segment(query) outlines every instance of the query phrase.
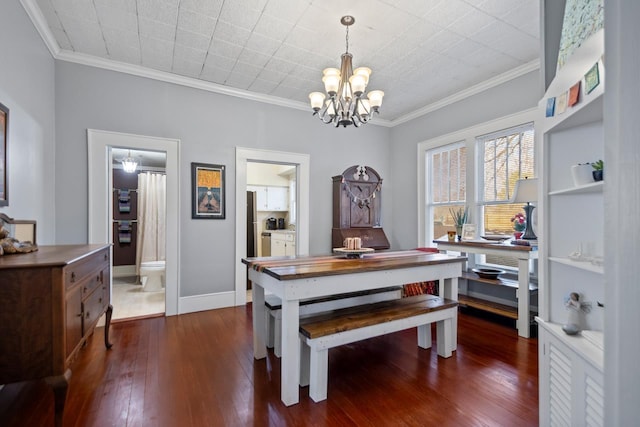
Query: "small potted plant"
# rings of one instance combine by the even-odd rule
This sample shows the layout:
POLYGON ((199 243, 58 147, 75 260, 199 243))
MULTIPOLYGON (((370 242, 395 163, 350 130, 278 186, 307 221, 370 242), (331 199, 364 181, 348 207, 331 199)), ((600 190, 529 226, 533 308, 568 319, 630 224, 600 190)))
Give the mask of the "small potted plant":
POLYGON ((591 165, 593 169, 592 174, 594 181, 602 181, 603 179, 603 160, 598 160, 598 161, 591 163, 591 165))
POLYGON ((466 224, 468 217, 468 207, 460 208, 455 210, 450 208, 450 212, 454 222, 454 224, 458 238, 458 240, 461 240, 462 230, 464 224, 466 224))
POLYGON ((526 228, 526 220, 525 216, 521 213, 517 213, 511 218, 511 222, 513 222, 514 234, 514 238, 519 239, 522 235, 523 233, 526 228))

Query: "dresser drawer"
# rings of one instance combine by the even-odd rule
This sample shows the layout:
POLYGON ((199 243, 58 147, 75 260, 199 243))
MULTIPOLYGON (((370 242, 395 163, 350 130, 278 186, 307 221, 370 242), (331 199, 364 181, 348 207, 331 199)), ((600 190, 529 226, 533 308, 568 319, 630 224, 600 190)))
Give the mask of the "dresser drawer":
POLYGON ((102 271, 99 271, 85 278, 79 282, 79 287, 81 288, 82 298, 86 298, 94 289, 103 284, 103 280, 104 274, 102 271))
POLYGON ((86 335, 89 330, 94 327, 100 317, 104 312, 109 302, 107 286, 100 286, 83 301, 83 336, 86 335))
POLYGON ((74 286, 89 277, 90 281, 95 280, 97 276, 104 268, 109 266, 109 252, 107 248, 93 255, 73 263, 64 268, 64 274, 65 286, 68 288, 74 286))

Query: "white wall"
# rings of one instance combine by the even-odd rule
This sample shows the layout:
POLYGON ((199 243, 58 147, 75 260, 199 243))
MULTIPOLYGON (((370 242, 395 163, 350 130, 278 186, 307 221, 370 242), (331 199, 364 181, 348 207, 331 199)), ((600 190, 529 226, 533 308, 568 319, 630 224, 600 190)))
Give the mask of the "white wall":
POLYGON ((638 336, 640 288, 639 284, 640 270, 640 246, 638 242, 638 210, 640 206, 640 169, 637 164, 640 159, 640 145, 637 138, 640 133, 640 82, 638 78, 640 28, 637 21, 640 16, 640 3, 636 0, 608 0, 604 2, 605 12, 605 63, 607 79, 604 101, 605 167, 605 233, 608 252, 605 257, 605 269, 604 286, 606 290, 605 315, 605 418, 610 426, 626 426, 637 425, 640 418, 640 368, 638 362, 640 343, 638 336))
MULTIPOLYGON (((385 185, 385 199, 392 195, 392 223, 384 229, 394 229, 390 244, 397 249, 415 248, 418 244, 417 223, 417 168, 416 149, 418 143, 465 128, 536 107, 542 93, 539 71, 534 71, 470 97, 395 127, 391 129, 391 162, 393 173, 389 185, 385 185)), ((384 216, 388 218, 389 212, 383 209, 384 216)))
POLYGON ((55 203, 54 182, 55 107, 54 100, 54 62, 49 52, 18 1, 3 1, 0 7, 0 26, 3 36, 0 65, 0 102, 9 108, 8 161, 8 196, 9 206, 0 208, 0 212, 17 219, 37 220, 37 243, 42 244, 50 244, 54 242, 55 236, 54 207, 55 203))
MULTIPOLYGON (((311 113, 260 103, 71 63, 56 61, 56 133, 57 143, 56 185, 57 243, 84 243, 87 239, 87 196, 86 169, 73 166, 86 163, 87 154, 86 129, 90 128, 119 132, 179 139, 181 143, 180 149, 181 269, 181 297, 229 291, 234 290, 235 176, 235 146, 309 154, 311 159, 310 207, 310 254, 330 253, 332 210, 331 177, 356 164, 371 165, 390 183, 389 129, 370 125, 359 128, 336 128, 322 124, 311 113), (226 165, 227 193, 226 220, 192 220, 190 204, 190 162, 200 162, 226 165)), ((386 221, 391 222, 391 206, 383 197, 383 209, 386 221)))

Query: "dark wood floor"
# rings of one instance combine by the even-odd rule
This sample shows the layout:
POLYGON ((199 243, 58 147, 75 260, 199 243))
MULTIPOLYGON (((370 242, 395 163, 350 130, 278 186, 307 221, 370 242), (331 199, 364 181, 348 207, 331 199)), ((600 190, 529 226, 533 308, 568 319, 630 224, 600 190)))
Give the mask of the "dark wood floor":
MULTIPOLYGON (((287 408, 280 402, 280 360, 270 351, 266 360, 254 360, 252 354, 251 309, 250 305, 164 318, 145 319, 112 324, 113 349, 105 351, 100 328, 74 362, 63 426, 454 426, 538 426, 537 339, 519 338, 514 328, 463 313, 459 317, 458 349, 450 359, 438 358, 435 349, 425 350, 417 348, 414 329, 330 350, 328 400, 315 404, 308 396, 308 388, 302 388, 299 404, 287 408)), ((43 382, 6 385, 0 392, 0 426, 44 426, 53 424, 53 397, 43 382)))

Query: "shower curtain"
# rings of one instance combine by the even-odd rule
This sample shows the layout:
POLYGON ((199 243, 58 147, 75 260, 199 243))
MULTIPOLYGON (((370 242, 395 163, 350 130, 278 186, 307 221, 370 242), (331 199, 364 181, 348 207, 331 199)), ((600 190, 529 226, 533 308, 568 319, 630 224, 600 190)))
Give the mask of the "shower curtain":
POLYGON ((140 264, 143 262, 165 260, 166 230, 166 176, 163 174, 145 172, 138 175, 138 224, 136 258, 136 274, 139 275, 140 264))

